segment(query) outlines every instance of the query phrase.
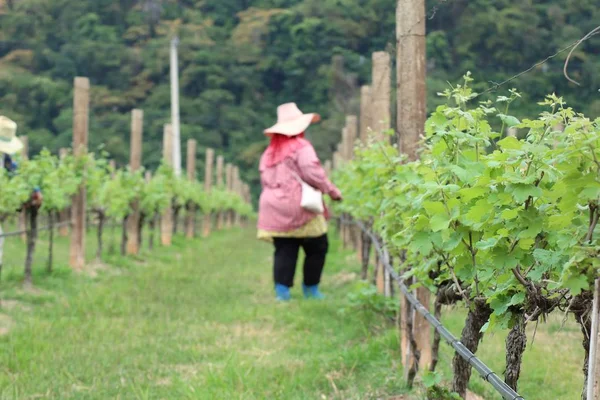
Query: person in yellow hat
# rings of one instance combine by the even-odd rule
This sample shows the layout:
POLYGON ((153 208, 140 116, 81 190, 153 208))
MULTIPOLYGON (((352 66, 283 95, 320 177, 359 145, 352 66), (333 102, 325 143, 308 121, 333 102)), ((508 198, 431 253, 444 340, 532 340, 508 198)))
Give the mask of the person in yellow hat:
MULTIPOLYGON (((3 157, 3 167, 9 174, 13 174, 16 169, 16 164, 12 159, 11 155, 20 151, 23 149, 23 144, 16 136, 17 124, 13 121, 6 117, 0 115, 0 153, 3 157)), ((3 254, 4 240, 2 227, 0 225, 0 269, 3 261, 3 254)))
POLYGON ((17 126, 15 122, 4 116, 0 116, 0 151, 3 155, 3 165, 6 171, 10 173, 14 173, 17 166, 11 156, 23 149, 23 144, 20 139, 16 136, 17 126))
MULTIPOLYGON (((3 168, 11 175, 15 174, 18 166, 12 157, 14 154, 20 152, 24 146, 21 140, 16 136, 17 128, 17 124, 10 119, 4 116, 0 116, 0 152, 3 156, 3 168)), ((40 208, 42 201, 42 195, 39 188, 35 187, 29 201, 23 206, 27 207, 31 206, 40 208)))

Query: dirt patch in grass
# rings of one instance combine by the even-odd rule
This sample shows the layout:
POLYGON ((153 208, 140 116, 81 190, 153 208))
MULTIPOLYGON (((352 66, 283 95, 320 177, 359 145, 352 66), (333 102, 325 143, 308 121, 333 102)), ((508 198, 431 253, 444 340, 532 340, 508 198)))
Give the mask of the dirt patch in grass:
POLYGON ((4 314, 0 314, 0 337, 9 334, 14 325, 14 323, 13 319, 9 316, 4 314))
POLYGON ((27 312, 31 311, 31 307, 18 300, 10 300, 2 299, 4 300, 0 300, 0 309, 2 309, 6 311, 20 311, 27 312))
POLYGON ((276 331, 271 323, 265 323, 264 325, 252 323, 238 323, 233 325, 217 325, 213 328, 219 332, 216 346, 224 348, 233 348, 238 347, 245 351, 251 351, 253 354, 262 358, 269 355, 281 349, 280 338, 284 335, 276 331))
POLYGON ((330 280, 332 281, 331 285, 335 287, 339 287, 344 286, 350 283, 354 282, 358 280, 358 274, 351 272, 340 272, 332 277, 330 280))
POLYGON ((272 323, 267 321, 263 324, 249 323, 237 323, 232 325, 216 324, 212 324, 211 328, 220 332, 222 336, 227 336, 235 338, 243 338, 265 340, 270 342, 273 338, 277 337, 280 332, 277 332, 272 323))
POLYGON ((43 296, 49 294, 49 292, 43 290, 31 284, 24 284, 21 290, 24 294, 32 296, 43 296))
POLYGON ((480 396, 472 392, 468 391, 467 392, 466 400, 484 400, 483 397, 480 396))
POLYGON ((89 276, 93 278, 97 277, 99 273, 100 272, 109 270, 111 267, 107 264, 104 263, 100 260, 96 259, 85 265, 83 272, 89 276))
POLYGON ((157 386, 171 386, 172 384, 172 383, 171 379, 167 378, 161 378, 157 380, 156 383, 157 386))
POLYGON ((184 380, 190 380, 196 377, 199 373, 202 367, 200 364, 181 364, 177 365, 173 365, 172 370, 176 372, 184 380))

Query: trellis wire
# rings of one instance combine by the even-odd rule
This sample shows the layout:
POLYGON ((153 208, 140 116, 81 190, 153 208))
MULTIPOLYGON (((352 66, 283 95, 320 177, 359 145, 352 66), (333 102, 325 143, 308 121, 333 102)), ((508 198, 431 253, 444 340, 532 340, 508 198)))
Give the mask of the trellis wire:
MULTIPOLYGON (((36 231, 40 232, 42 231, 46 231, 51 229, 58 228, 71 225, 71 221, 67 221, 65 222, 57 223, 55 224, 42 226, 37 228, 36 231)), ((18 236, 24 234, 30 233, 32 231, 28 229, 24 230, 23 230, 11 232, 0 234, 0 238, 4 238, 18 236)))
MULTIPOLYGON (((47 231, 51 229, 59 228, 67 226, 72 226, 72 221, 63 221, 65 222, 56 223, 52 225, 45 225, 37 228, 36 231, 38 232, 47 231)), ((17 236, 30 233, 31 231, 29 228, 24 230, 8 232, 0 234, 0 238, 5 238, 17 236)), ((103 228, 110 228, 119 225, 118 223, 105 223, 103 228)), ((87 226, 98 226, 94 223, 92 223, 87 226)), ((89 210, 88 213, 92 213, 89 210)))

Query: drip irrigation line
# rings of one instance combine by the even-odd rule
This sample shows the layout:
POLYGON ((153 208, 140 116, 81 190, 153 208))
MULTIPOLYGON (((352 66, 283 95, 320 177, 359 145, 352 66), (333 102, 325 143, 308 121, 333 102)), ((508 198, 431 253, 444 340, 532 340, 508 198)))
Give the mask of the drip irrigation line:
POLYGON ((347 225, 356 225, 370 238, 375 248, 379 255, 380 260, 386 271, 397 283, 400 290, 411 305, 418 312, 433 326, 440 335, 456 352, 462 358, 468 362, 479 374, 488 383, 506 400, 524 400, 524 398, 515 391, 508 385, 494 372, 479 359, 446 328, 429 311, 411 292, 409 288, 405 285, 404 280, 394 269, 389 262, 387 246, 372 232, 360 221, 355 221, 349 220, 343 217, 339 217, 341 223, 347 225))

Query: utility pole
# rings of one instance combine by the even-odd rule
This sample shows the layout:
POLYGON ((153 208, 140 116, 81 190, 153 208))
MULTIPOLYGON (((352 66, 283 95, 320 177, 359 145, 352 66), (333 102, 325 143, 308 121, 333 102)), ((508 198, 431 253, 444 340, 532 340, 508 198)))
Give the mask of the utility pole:
POLYGON ((176 177, 180 177, 182 172, 181 153, 180 124, 179 113, 179 82, 178 59, 178 51, 177 49, 179 40, 176 36, 171 40, 170 49, 170 68, 171 90, 171 122, 173 137, 173 166, 176 177))
MULTIPOLYGON (((173 211, 171 201, 164 212, 162 217, 160 226, 161 232, 161 242, 163 246, 171 246, 172 242, 173 226, 173 211)), ((173 165, 173 135, 172 128, 169 124, 165 124, 163 130, 163 159, 166 165, 172 167, 173 165)))

